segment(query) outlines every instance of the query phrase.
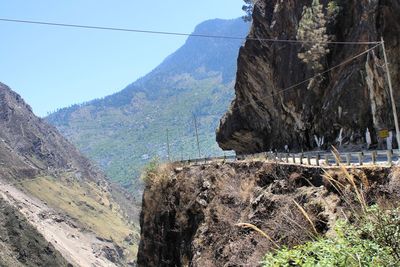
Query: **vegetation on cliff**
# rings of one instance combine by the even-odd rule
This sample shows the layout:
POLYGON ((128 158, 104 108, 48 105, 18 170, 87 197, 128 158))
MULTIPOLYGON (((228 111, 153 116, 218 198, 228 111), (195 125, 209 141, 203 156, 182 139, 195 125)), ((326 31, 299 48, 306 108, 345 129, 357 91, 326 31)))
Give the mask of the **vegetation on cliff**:
POLYGON ((320 237, 315 240, 295 247, 291 249, 285 248, 268 254, 263 258, 263 267, 292 266, 310 267, 315 266, 334 266, 343 267, 352 266, 356 267, 361 266, 398 266, 400 260, 399 256, 400 254, 398 237, 400 236, 400 213, 398 208, 395 209, 383 210, 377 206, 369 207, 367 212, 357 223, 353 223, 342 221, 338 221, 335 229, 335 236, 331 237, 320 237))

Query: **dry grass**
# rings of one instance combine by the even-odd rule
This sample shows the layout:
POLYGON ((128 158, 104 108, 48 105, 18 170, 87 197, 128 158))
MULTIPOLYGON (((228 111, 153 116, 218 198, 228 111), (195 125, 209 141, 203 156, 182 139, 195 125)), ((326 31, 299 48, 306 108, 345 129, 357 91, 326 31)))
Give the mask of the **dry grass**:
POLYGON ((270 236, 256 226, 252 224, 248 223, 239 223, 235 225, 243 228, 251 229, 262 235, 262 236, 266 238, 275 246, 279 249, 280 247, 270 236))
POLYGON ((147 166, 146 166, 142 172, 141 178, 147 185, 154 186, 160 186, 164 184, 170 177, 170 175, 173 170, 173 169, 177 167, 176 164, 168 163, 160 163, 157 161, 153 161, 147 166))
POLYGON ((296 206, 300 211, 305 218, 310 224, 310 225, 312 228, 315 234, 318 235, 318 231, 317 231, 313 222, 311 219, 311 218, 307 212, 303 209, 303 207, 294 200, 293 201, 296 206))
POLYGON ((45 177, 44 179, 40 179, 20 185, 31 194, 45 202, 50 206, 63 211, 71 217, 77 220, 84 226, 96 233, 100 237, 112 240, 125 249, 125 254, 128 260, 135 259, 137 252, 137 244, 129 245, 124 240, 127 236, 132 235, 138 238, 139 232, 136 226, 129 224, 121 214, 119 209, 118 204, 114 203, 108 192, 93 183, 85 182, 78 182, 70 178, 62 179, 55 179, 51 177, 45 177))
MULTIPOLYGON (((362 210, 365 212, 367 208, 367 204, 365 200, 364 194, 362 189, 358 187, 357 182, 352 174, 350 174, 348 170, 340 161, 340 155, 338 151, 335 147, 332 146, 332 152, 337 162, 338 162, 343 176, 346 180, 351 186, 353 191, 356 195, 358 201, 361 206, 362 210)), ((361 184, 364 184, 364 186, 369 187, 368 179, 364 176, 361 180, 361 184)))

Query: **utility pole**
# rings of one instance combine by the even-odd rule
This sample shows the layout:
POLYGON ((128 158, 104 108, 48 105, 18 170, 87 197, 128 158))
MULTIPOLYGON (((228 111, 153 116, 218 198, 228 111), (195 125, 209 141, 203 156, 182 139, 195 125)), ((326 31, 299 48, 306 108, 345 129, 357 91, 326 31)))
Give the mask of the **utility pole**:
POLYGON ((194 121, 196 136, 197 141, 198 155, 200 159, 201 157, 200 147, 199 143, 198 128, 196 116, 193 112, 194 121))
POLYGON ((381 38, 381 43, 383 51, 384 59, 385 61, 386 71, 388 83, 390 94, 392 105, 392 107, 394 118, 396 133, 396 138, 398 146, 399 151, 400 149, 400 131, 397 113, 396 105, 394 97, 391 79, 386 52, 384 41, 382 36, 381 38))
POLYGON ((171 161, 170 152, 169 136, 169 132, 168 127, 166 131, 167 137, 167 147, 168 159, 169 163, 171 161))

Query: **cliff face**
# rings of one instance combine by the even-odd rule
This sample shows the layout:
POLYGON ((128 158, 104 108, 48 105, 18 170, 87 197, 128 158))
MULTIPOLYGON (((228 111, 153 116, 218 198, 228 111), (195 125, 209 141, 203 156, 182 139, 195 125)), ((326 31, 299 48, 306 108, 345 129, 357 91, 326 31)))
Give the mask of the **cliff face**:
MULTIPOLYGON (((323 68, 317 72, 298 58, 298 54, 305 48, 300 44, 278 43, 248 40, 241 49, 238 60, 238 69, 235 90, 236 95, 230 109, 221 120, 217 135, 217 141, 221 148, 234 150, 239 153, 248 153, 264 151, 271 149, 283 149, 286 144, 292 149, 307 149, 315 147, 314 136, 325 137, 325 144, 335 144, 342 128, 343 143, 356 144, 363 144, 366 128, 370 129, 373 142, 377 142, 377 132, 382 129, 394 129, 393 121, 384 69, 382 50, 379 46, 370 53, 332 70, 315 79, 280 93, 280 91, 307 79, 365 51, 374 45, 351 45, 331 44, 327 47, 330 51, 320 60, 323 68)), ((400 0, 353 0, 331 1, 321 0, 327 22, 326 31, 331 41, 361 42, 378 41, 382 35, 386 45, 395 92, 396 102, 400 101, 400 94, 396 87, 400 81, 400 61, 398 56, 400 52, 400 0), (329 5, 338 7, 337 14, 329 16, 329 5)), ((296 40, 300 21, 302 17, 303 7, 310 7, 313 0, 258 0, 254 10, 252 27, 248 37, 257 38, 296 40)))
MULTIPOLYGON (((191 266, 195 267, 244 266, 258 266, 264 255, 278 245, 291 247, 310 239, 311 226, 294 203, 294 200, 301 205, 314 222, 318 232, 322 234, 329 234, 338 217, 351 216, 347 211, 346 204, 327 181, 324 182, 321 169, 296 166, 282 166, 261 162, 239 162, 223 164, 216 163, 205 166, 177 167, 166 170, 154 181, 148 184, 143 196, 141 219, 141 239, 138 254, 138 266, 191 266), (240 227, 239 223, 251 223, 269 235, 277 244, 273 243, 256 231, 240 227)), ((371 186, 365 193, 372 196, 399 197, 399 188, 395 184, 399 185, 399 177, 386 178, 390 169, 375 169, 356 170, 354 174, 357 181, 362 177, 369 177, 371 186)))

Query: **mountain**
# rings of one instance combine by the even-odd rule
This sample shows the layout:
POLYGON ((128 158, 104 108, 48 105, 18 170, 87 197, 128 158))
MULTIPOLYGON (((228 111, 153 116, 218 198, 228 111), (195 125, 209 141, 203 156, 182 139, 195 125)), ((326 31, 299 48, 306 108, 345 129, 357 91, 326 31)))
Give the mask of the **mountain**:
POLYGON ((68 262, 76 266, 89 266, 94 263, 98 266, 123 266, 136 259, 138 228, 133 222, 137 222, 137 214, 127 214, 129 210, 118 204, 125 202, 126 206, 136 207, 134 202, 124 197, 126 193, 108 182, 103 174, 52 126, 34 115, 30 106, 26 104, 20 96, 5 85, 0 83, 0 237, 0 261, 16 262, 22 266, 41 266, 46 262, 52 261, 66 267, 68 262))
MULTIPOLYGON (((254 7, 253 24, 248 37, 253 38, 296 40, 298 36, 319 36, 335 42, 347 42, 347 44, 332 43, 320 50, 312 52, 314 59, 304 61, 304 55, 309 48, 308 44, 292 43, 247 41, 239 55, 237 78, 235 87, 236 97, 231 107, 222 120, 217 135, 217 141, 223 149, 234 150, 238 153, 250 153, 273 150, 283 150, 286 145, 292 150, 309 150, 317 147, 314 137, 324 138, 326 149, 333 145, 360 149, 366 142, 365 138, 367 129, 370 131, 373 145, 383 148, 386 141, 379 137, 380 130, 394 130, 393 116, 386 75, 386 69, 381 45, 367 53, 352 59, 377 44, 354 44, 354 42, 375 42, 380 40, 382 35, 385 42, 393 84, 397 86, 400 82, 399 60, 400 48, 400 1, 313 1, 307 0, 289 1, 284 5, 276 1, 260 0, 254 7), (322 3, 321 12, 308 19, 303 14, 304 9, 310 10, 315 3, 322 3), (326 26, 320 24, 319 28, 301 26, 311 21, 315 26, 325 20, 326 26)), ((394 97, 399 108, 400 100, 399 89, 394 88, 394 97)))
POLYGON ((93 181, 100 182, 106 181, 104 175, 91 164, 88 159, 82 156, 74 146, 58 133, 57 129, 34 115, 30 106, 26 104, 20 96, 5 85, 0 83, 0 159, 5 167, 13 166, 10 168, 6 168, 1 171, 1 175, 4 177, 19 179, 24 176, 28 177, 40 174, 42 172, 49 172, 59 170, 73 170, 78 174, 83 176, 93 181))
MULTIPOLYGON (((124 186, 141 190, 141 183, 137 176, 144 165, 154 158, 165 160, 168 156, 168 139, 171 159, 191 158, 199 156, 195 134, 194 115, 199 128, 200 153, 202 157, 222 153, 215 141, 215 131, 219 119, 228 106, 233 96, 233 86, 235 78, 237 54, 243 41, 239 39, 211 38, 203 38, 191 36, 181 48, 167 58, 149 74, 131 84, 121 91, 110 96, 60 110, 48 116, 46 120, 55 126, 88 157, 97 162, 112 180, 120 182, 124 186)), ((229 20, 216 19, 201 23, 194 29, 194 34, 245 37, 250 26, 241 19, 229 20)))

